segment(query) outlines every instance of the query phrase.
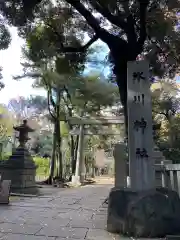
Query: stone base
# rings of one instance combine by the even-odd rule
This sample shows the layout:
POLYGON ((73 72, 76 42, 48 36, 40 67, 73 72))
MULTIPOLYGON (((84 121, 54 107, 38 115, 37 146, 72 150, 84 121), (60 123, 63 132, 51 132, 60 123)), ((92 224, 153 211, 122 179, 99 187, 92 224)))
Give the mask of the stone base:
POLYGON ((11 192, 18 193, 34 194, 36 194, 37 190, 35 179, 36 173, 36 167, 33 160, 31 156, 26 148, 19 147, 14 151, 12 156, 10 156, 9 160, 0 162, 0 170, 1 180, 11 180, 11 192))
POLYGON ((9 204, 9 200, 10 192, 11 181, 9 180, 3 180, 0 184, 0 204, 9 204))
POLYGON ((131 181, 129 176, 127 176, 127 188, 130 188, 131 184, 131 181))
POLYGON ((80 176, 74 176, 73 174, 72 179, 71 181, 73 185, 80 185, 81 184, 80 181, 80 176))
POLYGON ((40 193, 40 188, 39 190, 38 186, 34 186, 34 187, 18 188, 11 188, 11 192, 14 194, 18 194, 16 195, 20 194, 35 195, 39 195, 40 193))
POLYGON ((113 188, 110 193, 108 203, 108 211, 107 226, 107 230, 112 233, 119 233, 125 235, 129 237, 140 238, 159 238, 164 237, 167 235, 175 235, 180 234, 180 199, 177 193, 171 190, 163 188, 157 188, 157 189, 140 192, 135 192, 128 189, 119 189, 113 188))

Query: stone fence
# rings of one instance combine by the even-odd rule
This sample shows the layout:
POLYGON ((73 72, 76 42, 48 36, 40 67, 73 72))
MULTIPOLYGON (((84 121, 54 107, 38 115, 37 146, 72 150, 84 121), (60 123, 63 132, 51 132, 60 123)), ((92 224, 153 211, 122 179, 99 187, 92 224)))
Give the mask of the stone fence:
POLYGON ((170 160, 166 160, 162 153, 162 152, 158 151, 160 150, 156 147, 154 147, 153 158, 154 158, 155 166, 156 185, 158 187, 165 187, 176 191, 179 195, 180 197, 180 164, 172 164, 172 161, 170 160))
POLYGON ((168 161, 166 162, 161 164, 157 164, 155 165, 156 173, 156 185, 159 186, 166 187, 176 191, 179 195, 180 197, 180 164, 176 164, 168 163, 168 161))
MULTIPOLYGON (((180 164, 172 164, 172 160, 166 160, 161 151, 159 151, 157 147, 154 147, 153 155, 155 166, 155 181, 156 187, 165 187, 176 191, 179 195, 180 197, 180 164)), ((127 156, 126 145, 123 143, 119 143, 115 146, 113 154, 115 162, 115 187, 122 188, 130 187, 131 183, 129 176, 127 172, 127 156)))

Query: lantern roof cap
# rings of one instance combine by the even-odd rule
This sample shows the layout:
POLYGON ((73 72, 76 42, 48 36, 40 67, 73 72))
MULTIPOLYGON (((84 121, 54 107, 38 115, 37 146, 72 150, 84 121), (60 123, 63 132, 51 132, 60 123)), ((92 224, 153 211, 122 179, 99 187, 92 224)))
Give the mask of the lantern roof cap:
POLYGON ((23 131, 23 130, 27 132, 32 132, 35 130, 33 129, 32 128, 28 126, 26 118, 25 121, 24 119, 22 124, 18 126, 14 126, 14 128, 13 126, 14 130, 19 131, 23 131))

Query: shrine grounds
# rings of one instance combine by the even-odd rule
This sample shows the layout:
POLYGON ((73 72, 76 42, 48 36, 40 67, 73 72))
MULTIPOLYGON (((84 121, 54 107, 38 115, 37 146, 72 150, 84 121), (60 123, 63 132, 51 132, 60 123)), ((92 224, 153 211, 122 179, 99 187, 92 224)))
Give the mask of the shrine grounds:
POLYGON ((123 239, 121 236, 109 234, 105 229, 106 227, 106 222, 107 204, 103 204, 112 186, 112 179, 101 178, 103 180, 97 180, 97 184, 77 188, 69 189, 53 188, 57 190, 50 193, 45 191, 45 195, 38 197, 11 197, 9 206, 0 205, 0 240, 62 240, 69 239, 73 240, 77 239, 82 240, 82 239, 93 240, 108 240, 123 239))

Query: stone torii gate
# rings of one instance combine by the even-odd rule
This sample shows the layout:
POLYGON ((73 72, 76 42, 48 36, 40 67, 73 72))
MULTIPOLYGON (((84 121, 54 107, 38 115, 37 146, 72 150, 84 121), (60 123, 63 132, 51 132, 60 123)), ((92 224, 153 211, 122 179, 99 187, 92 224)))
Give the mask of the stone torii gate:
POLYGON ((71 125, 78 125, 80 126, 78 130, 71 131, 70 134, 73 135, 79 135, 79 139, 77 156, 76 165, 76 169, 75 176, 72 177, 72 182, 74 183, 78 183, 83 181, 82 168, 83 170, 83 150, 84 136, 87 135, 103 135, 101 134, 108 135, 121 135, 118 133, 113 132, 115 131, 106 131, 102 132, 101 130, 96 131, 92 131, 88 129, 85 129, 85 125, 102 125, 100 126, 107 125, 113 125, 124 124, 124 116, 122 115, 118 116, 114 116, 108 117, 107 116, 92 118, 82 117, 84 118, 79 117, 75 117, 67 118, 66 120, 70 122, 71 125))

